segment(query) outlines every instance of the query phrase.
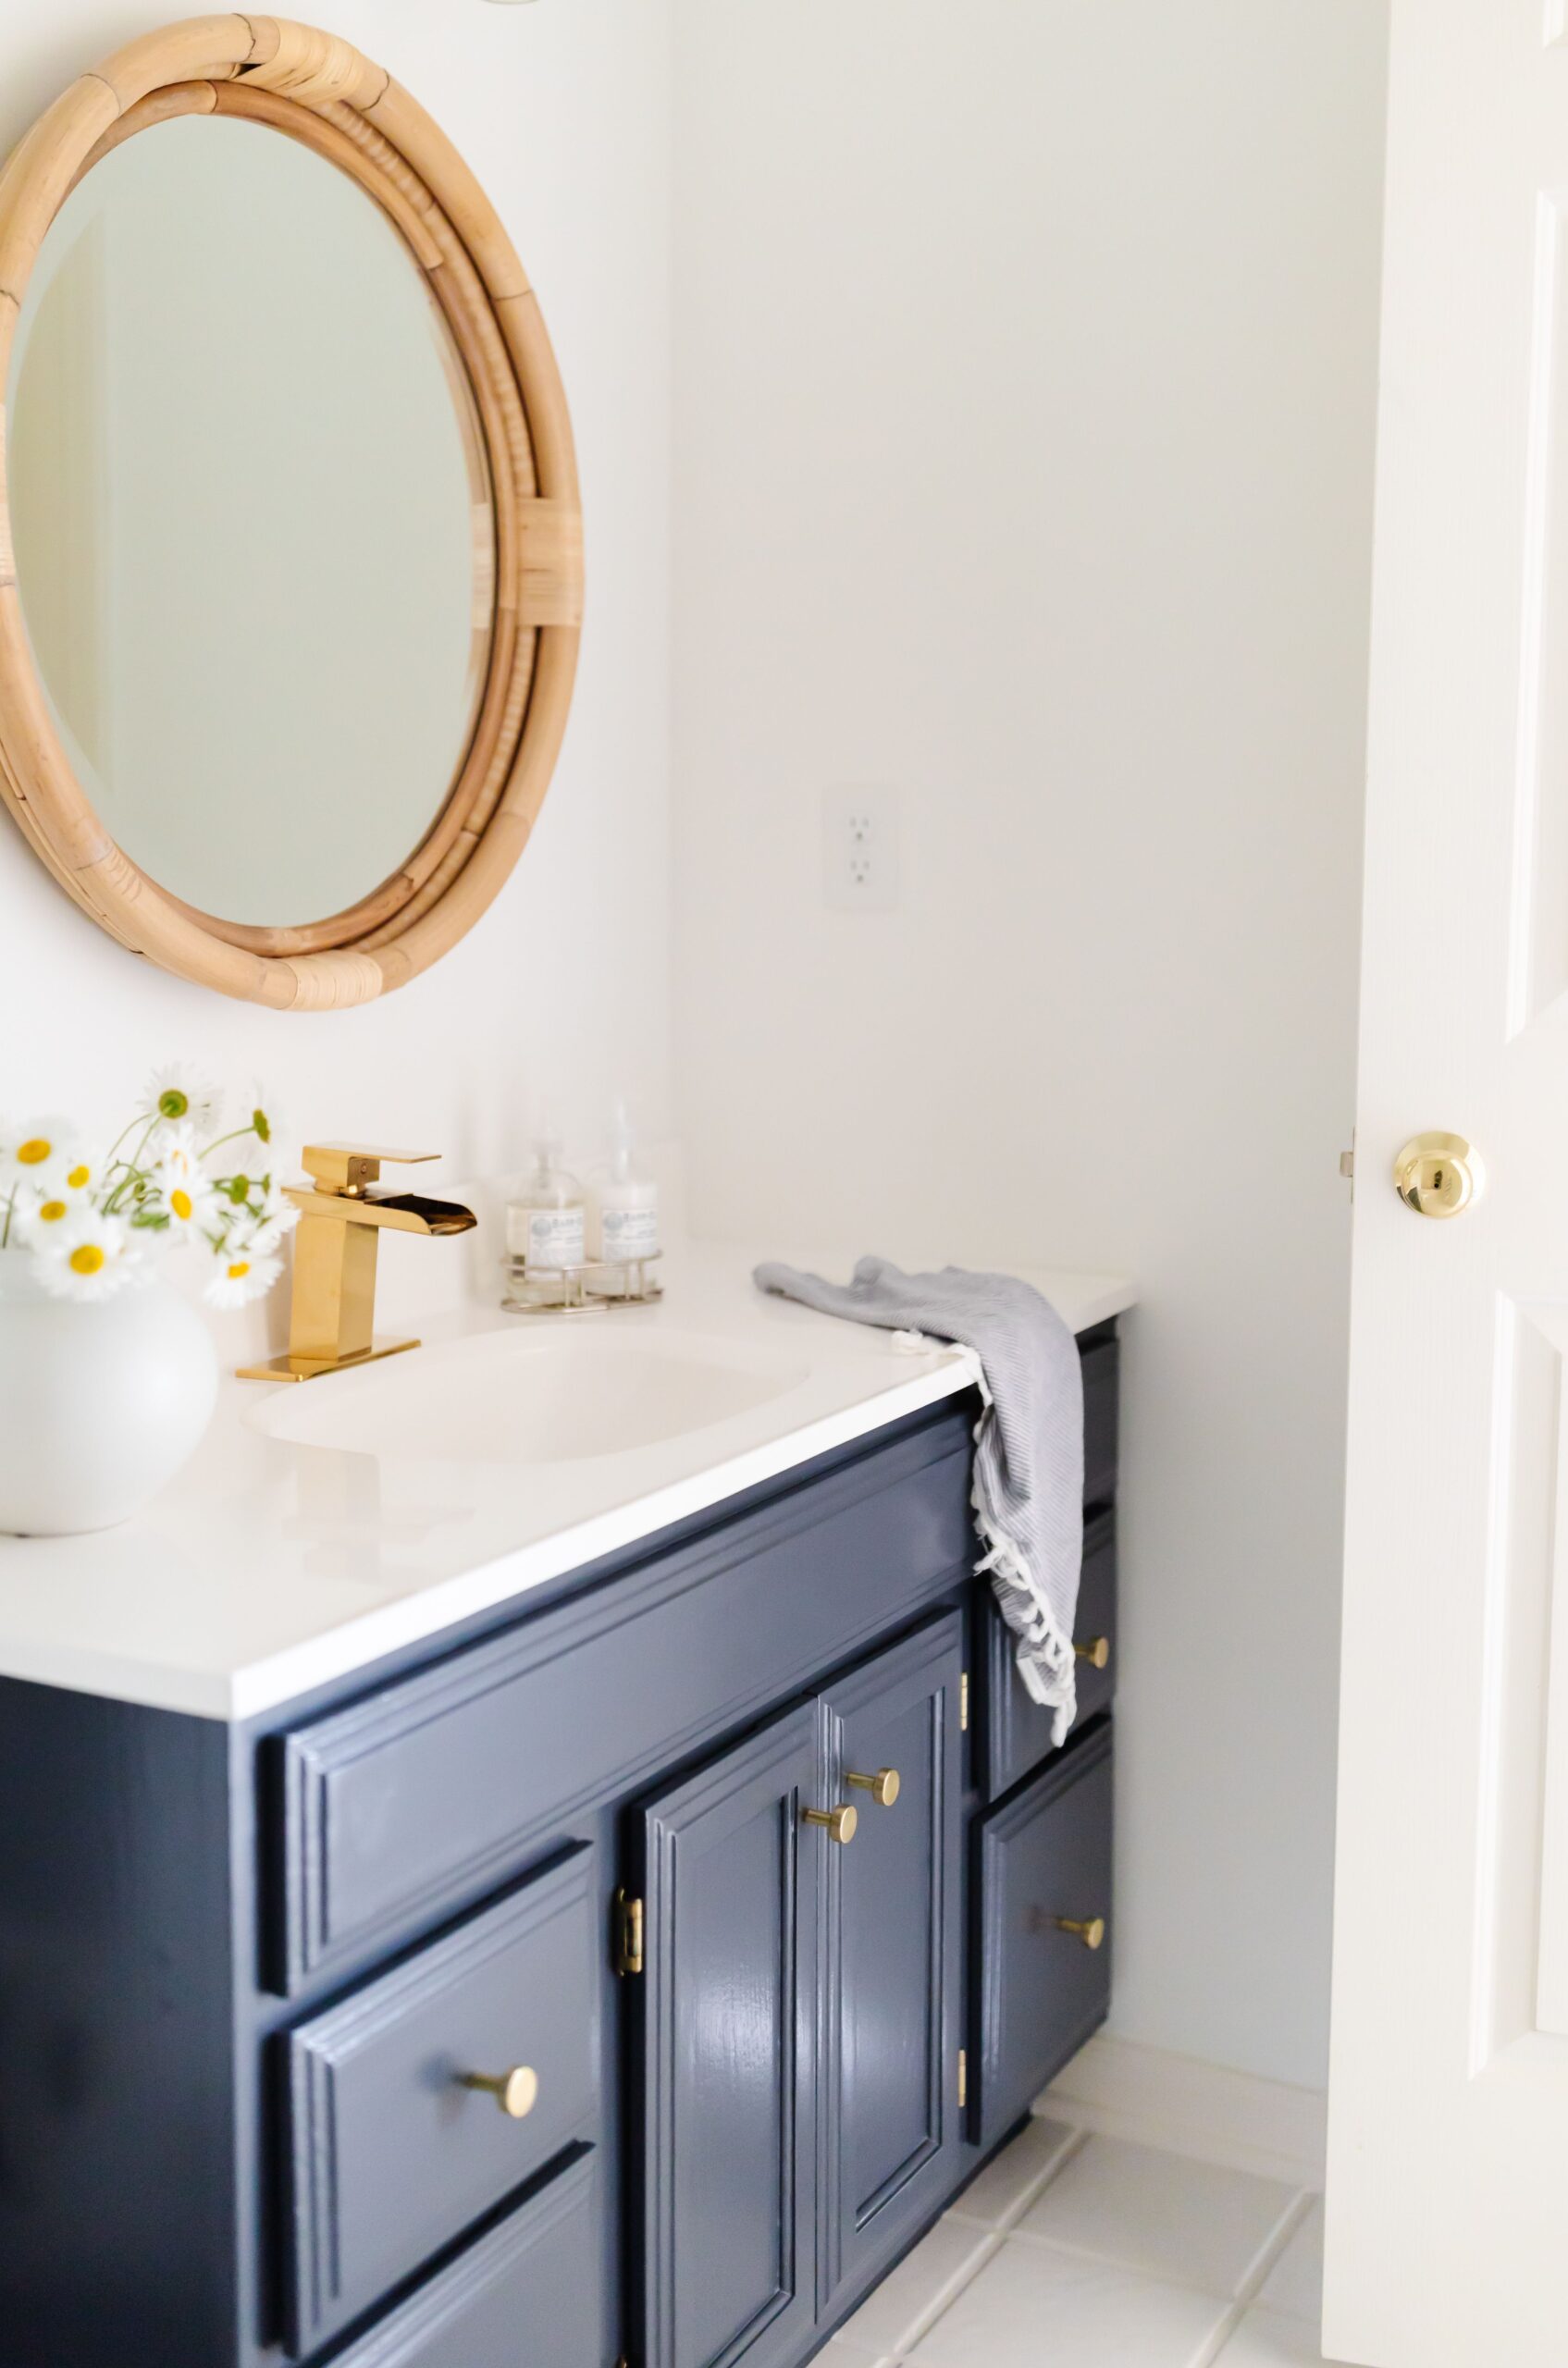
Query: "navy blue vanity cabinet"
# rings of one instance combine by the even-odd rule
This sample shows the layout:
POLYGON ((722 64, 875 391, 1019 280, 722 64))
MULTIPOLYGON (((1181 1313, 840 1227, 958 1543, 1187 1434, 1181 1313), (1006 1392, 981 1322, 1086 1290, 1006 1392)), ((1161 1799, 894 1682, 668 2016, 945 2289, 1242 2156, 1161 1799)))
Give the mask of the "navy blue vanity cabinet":
MULTIPOLYGON (((1083 1659, 1082 1717, 1058 1749, 1020 1687, 977 1557, 969 1497, 973 1398, 943 1402, 249 1724, 218 1722, 0 1679, 0 2368, 801 2368, 949 2202, 1105 2015, 1109 1991, 1114 1651, 1083 1659)), ((1089 1505, 1080 1629, 1115 1642, 1116 1337, 1108 1326, 1083 1342, 1089 1505)))

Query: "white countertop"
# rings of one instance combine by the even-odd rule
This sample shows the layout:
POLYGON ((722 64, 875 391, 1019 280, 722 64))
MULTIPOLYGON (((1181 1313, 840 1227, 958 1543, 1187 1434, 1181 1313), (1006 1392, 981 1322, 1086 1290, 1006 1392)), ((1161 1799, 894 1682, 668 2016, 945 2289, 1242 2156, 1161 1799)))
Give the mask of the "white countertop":
MULTIPOLYGON (((226 1380, 214 1426, 189 1469, 146 1512, 113 1531, 78 1538, 0 1539, 0 1674, 226 1720, 253 1717, 488 1610, 965 1388, 969 1372, 959 1351, 912 1351, 886 1333, 835 1321, 755 1291, 746 1252, 706 1248, 671 1257, 663 1304, 586 1318, 512 1317, 481 1309, 424 1326, 428 1350, 394 1363, 410 1376, 419 1356, 469 1336, 525 1326, 542 1345, 588 1326, 600 1337, 699 1339, 741 1357, 786 1352, 788 1382, 763 1402, 672 1437, 616 1452, 528 1464, 352 1451, 270 1437, 263 1424, 289 1419, 306 1393, 355 1389, 389 1364, 291 1388, 226 1380)), ((1079 1333, 1128 1309, 1132 1286, 1105 1276, 1032 1272, 1029 1276, 1079 1333)))

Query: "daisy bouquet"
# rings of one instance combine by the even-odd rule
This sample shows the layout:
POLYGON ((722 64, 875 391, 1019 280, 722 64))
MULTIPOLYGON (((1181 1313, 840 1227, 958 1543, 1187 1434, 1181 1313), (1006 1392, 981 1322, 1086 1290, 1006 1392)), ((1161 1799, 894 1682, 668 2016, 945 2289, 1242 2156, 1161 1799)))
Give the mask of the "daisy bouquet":
POLYGON ((168 1069, 152 1079, 142 1107, 101 1157, 79 1131, 49 1119, 0 1127, 0 1249, 18 1248, 31 1254, 43 1285, 62 1298, 89 1301, 106 1298, 150 1270, 149 1252, 159 1242, 191 1242, 214 1261, 204 1296, 216 1308, 241 1307, 268 1291, 281 1271, 281 1245, 299 1215, 274 1181, 273 1122, 258 1096, 233 1126, 225 1127, 220 1095, 180 1068, 168 1069))

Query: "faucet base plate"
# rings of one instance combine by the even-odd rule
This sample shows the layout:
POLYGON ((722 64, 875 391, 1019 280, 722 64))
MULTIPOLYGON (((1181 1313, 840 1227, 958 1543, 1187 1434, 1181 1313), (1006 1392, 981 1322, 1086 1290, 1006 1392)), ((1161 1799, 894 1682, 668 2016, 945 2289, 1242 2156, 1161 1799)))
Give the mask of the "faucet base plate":
POLYGON ((273 1382, 302 1382, 339 1372, 357 1369, 377 1361, 420 1347, 417 1338, 389 1342, 377 1342, 367 1350, 340 1358, 313 1358, 285 1353, 266 1363, 236 1369, 238 1378, 273 1382))

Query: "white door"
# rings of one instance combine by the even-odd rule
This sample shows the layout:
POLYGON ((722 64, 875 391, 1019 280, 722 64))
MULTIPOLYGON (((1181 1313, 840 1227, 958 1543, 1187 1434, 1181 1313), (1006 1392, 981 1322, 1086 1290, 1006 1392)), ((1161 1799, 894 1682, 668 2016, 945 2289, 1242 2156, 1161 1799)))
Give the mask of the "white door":
POLYGON ((1376 574, 1361 1079, 1358 1130, 1325 2352, 1377 2368, 1564 2368, 1568 2361, 1568 0, 1395 0, 1376 574), (1402 1141, 1425 1129, 1452 1130, 1479 1147, 1488 1180, 1475 1204, 1446 1223, 1413 1215, 1394 1194, 1390 1167, 1402 1141))

